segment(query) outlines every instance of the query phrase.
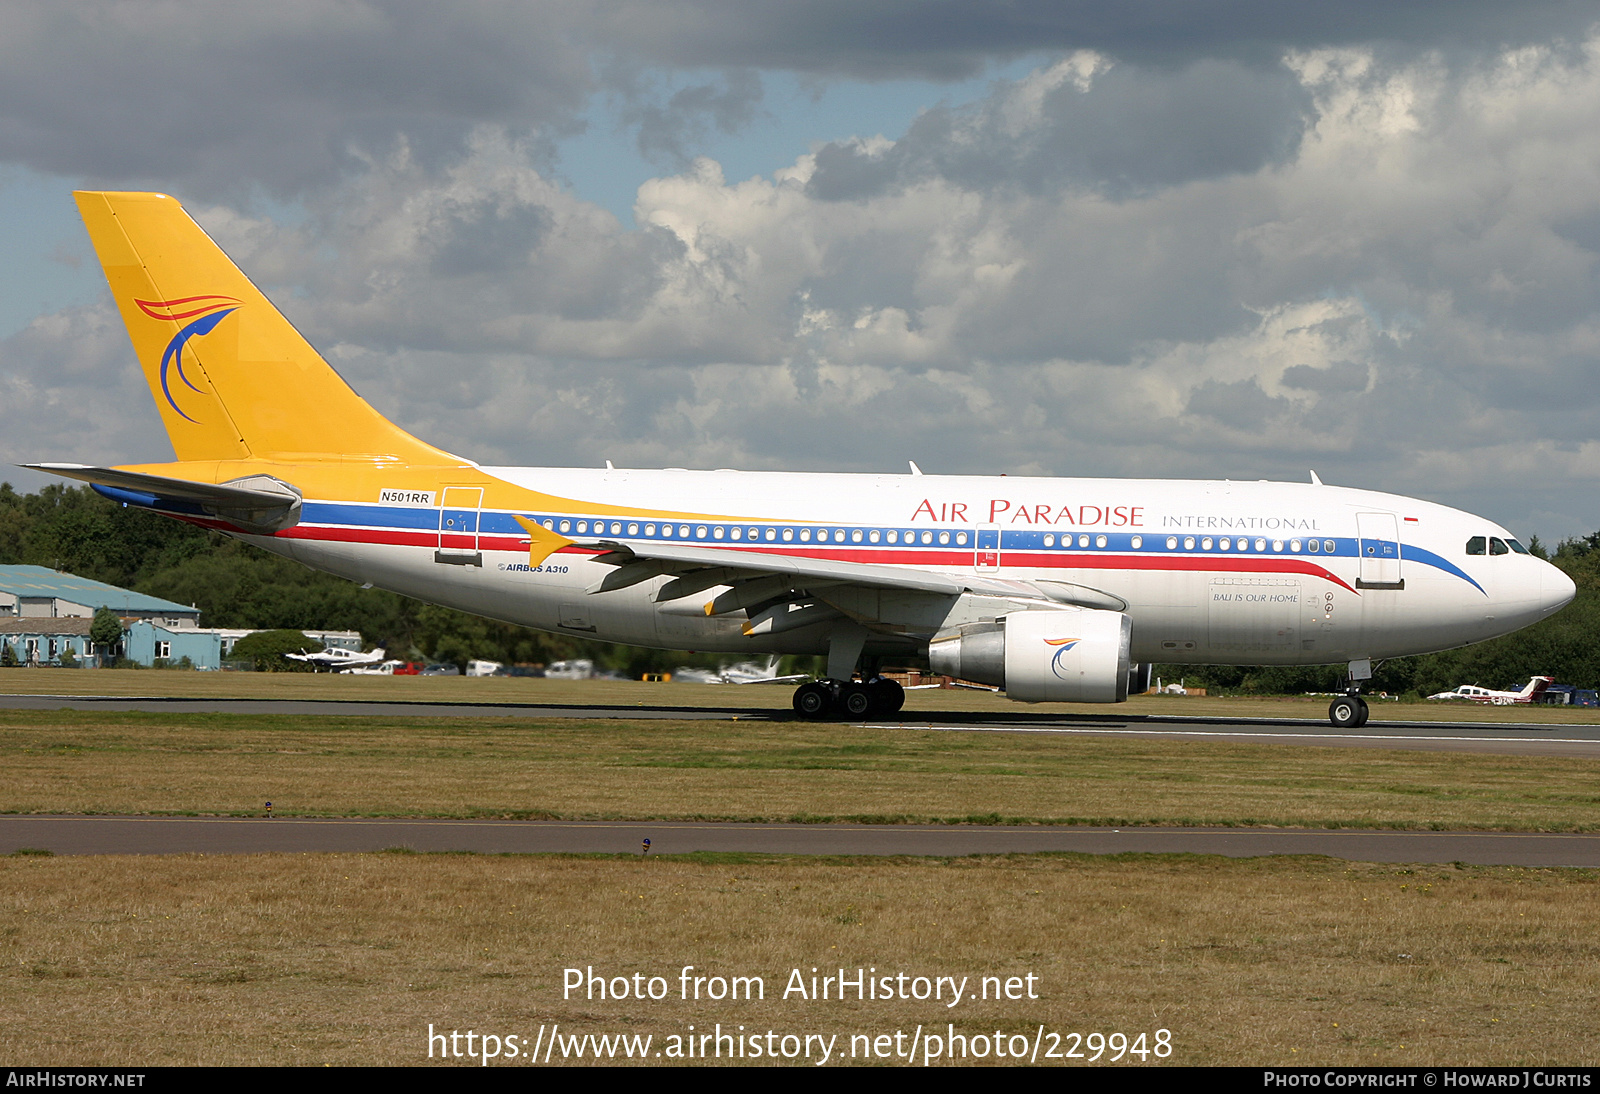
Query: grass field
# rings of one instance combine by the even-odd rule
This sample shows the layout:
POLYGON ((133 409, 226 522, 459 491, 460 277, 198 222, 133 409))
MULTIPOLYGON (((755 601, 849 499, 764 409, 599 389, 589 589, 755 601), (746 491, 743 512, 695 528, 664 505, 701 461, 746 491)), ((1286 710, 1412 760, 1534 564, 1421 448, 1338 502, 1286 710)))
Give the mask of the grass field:
POLYGON ((255 814, 268 799, 284 815, 885 821, 1468 828, 1585 831, 1600 828, 1600 760, 1465 753, 1318 748, 1105 736, 952 733, 797 722, 372 717, 0 711, 0 812, 255 814))
POLYGON ((830 1035, 848 1063, 852 1035, 927 1032, 1026 1038, 1047 1034, 1171 1034, 1171 1064, 1589 1064, 1600 1062, 1592 1018, 1600 1006, 1600 888, 1594 871, 1368 866, 1307 859, 1237 861, 1173 856, 1029 856, 949 860, 506 857, 383 855, 127 859, 0 858, 0 1057, 14 1064, 426 1064, 428 1027, 534 1039, 543 1024, 569 1034, 651 1035, 653 1054, 694 1028, 830 1035), (838 967, 933 977, 1036 977, 1034 1001, 811 1001, 782 997, 793 969, 834 976, 838 967), (564 968, 591 968, 605 976, 662 976, 663 1001, 562 999, 564 968), (703 976, 762 976, 765 1001, 679 1000, 682 965, 703 976))
MULTIPOLYGON (((651 1054, 713 1029, 837 1038, 832 1062, 867 1062, 858 1053, 954 1026, 974 1052, 1051 1033, 1041 1052, 1071 1050, 1070 1034, 1171 1035, 1172 1064, 1596 1064, 1592 1016, 1600 1002, 1600 871, 1376 866, 1316 859, 1045 855, 956 859, 388 855, 0 857, 0 1059, 26 1065, 428 1063, 427 1026, 531 1040, 558 1022, 563 1035, 651 1035, 651 1054), (812 1002, 781 998, 792 968, 935 977, 1037 977, 1038 1000, 812 1002), (674 993, 684 964, 704 975, 764 977, 765 1001, 562 999, 563 969, 590 966, 607 976, 660 976, 674 993)), ((1227 744, 1118 737, 948 733, 784 721, 318 717, 0 711, 0 812, 253 813, 270 797, 279 814, 632 817, 1247 824, 1594 830, 1600 820, 1600 762, 1576 759, 1227 744)), ((0 673, 0 689, 23 693, 188 694, 683 706, 772 706, 772 689, 536 681, 23 670, 0 673)), ((1321 701, 1144 699, 1116 711, 1320 718, 1321 701)), ((1554 718, 1579 712, 1404 705, 1405 717, 1554 718)), ((916 692, 912 708, 1018 710, 1001 698, 975 693, 916 692)))
MULTIPOLYGON (((791 688, 778 685, 649 684, 636 681, 567 681, 512 677, 399 677, 298 673, 229 673, 167 670, 117 670, 9 669, 0 671, 0 694, 30 694, 265 699, 307 699, 421 702, 516 703, 634 707, 750 709, 790 713, 791 688)), ((1328 697, 1247 698, 1139 696, 1116 706, 1081 704, 1019 704, 993 693, 966 689, 931 689, 908 691, 904 717, 927 711, 1069 714, 1119 718, 1161 715, 1325 720, 1328 697)), ((1589 724, 1600 722, 1600 710, 1539 706, 1492 707, 1442 702, 1391 702, 1373 700, 1374 719, 1589 724)))

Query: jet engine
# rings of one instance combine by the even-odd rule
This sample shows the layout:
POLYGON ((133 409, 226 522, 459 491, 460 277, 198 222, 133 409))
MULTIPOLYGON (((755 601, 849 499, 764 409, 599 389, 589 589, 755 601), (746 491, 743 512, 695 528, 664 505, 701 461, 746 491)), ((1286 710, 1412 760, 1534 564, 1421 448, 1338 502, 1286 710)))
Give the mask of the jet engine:
POLYGON ((965 624, 935 636, 928 649, 932 671, 957 678, 1002 687, 1011 699, 1029 702, 1067 702, 1112 703, 1126 701, 1133 667, 1130 663, 1131 619, 1126 614, 1106 609, 1014 611, 991 622, 965 624))

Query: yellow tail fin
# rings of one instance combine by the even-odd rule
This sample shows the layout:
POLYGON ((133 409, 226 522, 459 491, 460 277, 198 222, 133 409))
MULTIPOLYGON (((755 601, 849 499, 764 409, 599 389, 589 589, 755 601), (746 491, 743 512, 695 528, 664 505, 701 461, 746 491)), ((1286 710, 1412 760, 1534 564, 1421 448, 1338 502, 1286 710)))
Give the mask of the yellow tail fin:
POLYGON ((77 203, 179 460, 231 460, 252 458, 292 461, 353 457, 414 464, 458 461, 389 423, 355 393, 171 197, 150 193, 76 192, 77 203))

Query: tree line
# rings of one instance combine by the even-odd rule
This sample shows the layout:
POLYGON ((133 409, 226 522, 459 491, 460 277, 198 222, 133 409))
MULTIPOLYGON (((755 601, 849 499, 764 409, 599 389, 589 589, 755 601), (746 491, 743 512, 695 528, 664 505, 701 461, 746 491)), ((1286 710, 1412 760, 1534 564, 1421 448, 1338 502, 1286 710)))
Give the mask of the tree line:
MULTIPOLYGON (((379 589, 366 589, 216 533, 105 499, 88 488, 53 484, 29 495, 0 483, 0 563, 42 565, 200 608, 204 626, 259 629, 332 629, 360 631, 369 644, 383 646, 394 656, 460 663, 472 658, 515 663, 544 663, 581 657, 629 676, 668 671, 685 664, 711 666, 728 658, 610 644, 536 631, 421 602, 379 589)), ((1422 696, 1471 682, 1497 688, 1520 687, 1532 675, 1551 675, 1559 682, 1594 689, 1600 680, 1600 534, 1563 541, 1549 552, 1534 537, 1529 548, 1565 571, 1578 585, 1575 602, 1551 618, 1509 636, 1460 649, 1377 664, 1369 690, 1422 696)), ((1157 675, 1213 689, 1262 694, 1338 690, 1344 667, 1253 667, 1159 665, 1157 675)), ((813 671, 813 658, 791 659, 783 671, 813 671)))
POLYGON ((473 658, 514 664, 543 664, 585 657, 602 669, 636 677, 648 672, 669 672, 682 665, 713 667, 724 657, 639 648, 541 632, 425 603, 379 589, 367 589, 217 533, 103 498, 90 488, 54 484, 28 495, 0 483, 0 563, 41 565, 199 608, 202 626, 264 630, 354 630, 398 658, 463 664, 473 658))

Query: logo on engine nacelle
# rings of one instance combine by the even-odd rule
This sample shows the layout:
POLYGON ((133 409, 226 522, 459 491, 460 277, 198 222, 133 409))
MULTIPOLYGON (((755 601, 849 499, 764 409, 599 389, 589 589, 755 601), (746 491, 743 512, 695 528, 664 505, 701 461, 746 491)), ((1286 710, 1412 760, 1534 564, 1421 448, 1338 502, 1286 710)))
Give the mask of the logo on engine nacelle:
POLYGON ((1051 662, 1051 668, 1054 675, 1061 679, 1069 679, 1068 675, 1063 670, 1061 664, 1061 658, 1081 640, 1076 638, 1062 638, 1058 639, 1043 639, 1048 646, 1059 647, 1056 652, 1051 662))

